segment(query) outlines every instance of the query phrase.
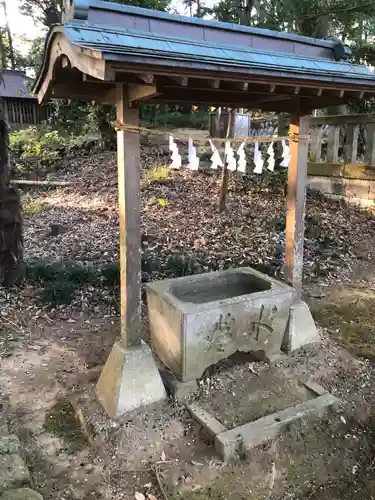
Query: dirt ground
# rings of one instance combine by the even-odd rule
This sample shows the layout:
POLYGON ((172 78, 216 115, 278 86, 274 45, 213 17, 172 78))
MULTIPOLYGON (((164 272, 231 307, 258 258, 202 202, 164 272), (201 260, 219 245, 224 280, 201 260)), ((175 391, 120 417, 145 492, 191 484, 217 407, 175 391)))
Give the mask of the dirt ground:
MULTIPOLYGON (((321 328, 321 343, 300 351, 271 367, 244 357, 240 363, 228 362, 206 372, 193 398, 229 427, 307 399, 300 384, 311 377, 343 401, 340 409, 321 420, 306 422, 289 430, 277 441, 232 464, 224 464, 217 458, 211 441, 191 419, 183 404, 170 400, 132 413, 115 422, 106 417, 96 400, 94 389, 102 366, 119 331, 119 320, 114 306, 92 305, 90 290, 82 290, 73 306, 52 309, 39 303, 32 285, 10 291, 0 290, 1 319, 0 354, 1 358, 0 383, 1 396, 7 403, 7 415, 11 427, 20 437, 36 489, 48 500, 135 499, 137 493, 159 500, 348 500, 354 497, 369 500, 375 498, 374 339, 373 322, 375 282, 375 216, 347 207, 341 211, 337 202, 308 198, 305 295, 321 328)), ((186 248, 200 259, 210 262, 216 259, 236 266, 258 261, 273 262, 279 231, 276 223, 283 214, 282 190, 237 189, 226 214, 215 217, 213 206, 218 187, 215 178, 205 176, 194 179, 176 174, 176 178, 143 187, 143 231, 150 236, 147 246, 160 255, 186 248), (166 206, 155 203, 155 199, 167 200, 166 206)), ((25 196, 26 252, 28 258, 68 258, 79 261, 111 261, 117 258, 117 223, 114 180, 98 167, 106 162, 111 170, 113 166, 104 156, 95 160, 98 168, 95 178, 91 168, 71 175, 77 182, 73 189, 25 196), (50 222, 57 219, 71 226, 71 230, 54 238, 48 236, 50 222)))
POLYGON ((373 480, 374 424, 371 408, 374 400, 373 380, 374 372, 370 362, 357 359, 324 336, 321 344, 297 353, 274 367, 243 360, 240 365, 224 364, 217 370, 204 376, 198 393, 193 397, 230 427, 259 416, 258 411, 264 414, 297 402, 294 391, 284 389, 312 376, 327 389, 342 399, 342 408, 322 421, 311 422, 292 429, 273 445, 257 451, 244 461, 225 465, 216 457, 212 443, 191 420, 183 405, 170 401, 128 414, 117 422, 108 419, 95 399, 94 388, 100 369, 116 335, 117 320, 82 319, 73 324, 63 323, 32 328, 14 342, 12 354, 3 359, 0 377, 1 391, 8 396, 8 417, 12 428, 20 437, 36 488, 48 499, 134 499, 136 492, 153 494, 157 499, 277 499, 305 499, 312 498, 349 499, 355 491, 367 500, 375 497, 375 485, 373 480), (253 405, 237 405, 234 393, 242 399, 245 394, 253 394, 261 383, 264 399, 253 405), (276 378, 285 396, 274 390, 276 378))

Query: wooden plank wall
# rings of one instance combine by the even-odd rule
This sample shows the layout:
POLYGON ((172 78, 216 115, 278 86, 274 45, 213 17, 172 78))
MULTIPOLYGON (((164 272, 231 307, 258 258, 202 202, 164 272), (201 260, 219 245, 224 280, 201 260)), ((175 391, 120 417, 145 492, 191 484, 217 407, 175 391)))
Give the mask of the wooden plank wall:
POLYGON ((11 128, 18 127, 25 127, 35 125, 39 125, 47 121, 51 113, 51 105, 39 105, 35 100, 23 99, 7 99, 6 102, 8 114, 8 117, 11 128))

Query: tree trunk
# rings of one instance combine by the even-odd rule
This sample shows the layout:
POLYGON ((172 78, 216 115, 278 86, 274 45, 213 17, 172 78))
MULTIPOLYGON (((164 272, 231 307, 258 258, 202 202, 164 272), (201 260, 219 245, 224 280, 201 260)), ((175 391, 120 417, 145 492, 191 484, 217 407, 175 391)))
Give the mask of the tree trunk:
MULTIPOLYGON (((0 28, 0 68, 6 68, 6 57, 4 43, 3 36, 4 36, 2 31, 0 28)), ((1 82, 1 74, 0 76, 0 84, 1 82)))
POLYGON ((17 280, 22 277, 23 263, 23 221, 20 196, 18 190, 14 187, 9 185, 9 133, 5 101, 0 98, 0 286, 7 286, 13 283, 17 280))
POLYGON ((202 1, 198 0, 197 1, 196 17, 200 18, 201 16, 201 2, 202 1))
POLYGON ((6 5, 5 0, 3 0, 2 4, 3 8, 5 23, 5 30, 7 34, 8 38, 9 47, 9 51, 11 66, 12 70, 16 68, 15 54, 14 50, 12 34, 10 29, 9 22, 7 14, 7 9, 6 5))

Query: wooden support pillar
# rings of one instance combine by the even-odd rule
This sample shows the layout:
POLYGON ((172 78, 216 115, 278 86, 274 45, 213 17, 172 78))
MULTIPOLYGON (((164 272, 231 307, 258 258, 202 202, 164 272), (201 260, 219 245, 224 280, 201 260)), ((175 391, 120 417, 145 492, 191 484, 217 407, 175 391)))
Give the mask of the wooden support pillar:
MULTIPOLYGON (((104 367, 96 387, 97 396, 109 416, 115 418, 136 408, 163 400, 167 395, 150 347, 141 340, 141 247, 140 224, 140 135, 138 131, 118 131, 118 179, 119 201, 120 235, 121 311, 121 340, 115 343, 104 367)), ((130 105, 130 94, 127 87, 121 84, 117 86, 116 104, 118 120, 125 125, 139 126, 139 109, 130 105)))
POLYGON ((294 289, 294 297, 293 304, 290 309, 288 323, 283 342, 283 351, 290 352, 310 343, 319 342, 319 335, 307 304, 301 300, 302 294, 303 260, 305 207, 308 159, 308 138, 310 119, 306 116, 292 115, 290 125, 290 149, 291 159, 288 171, 288 196, 286 230, 285 278, 294 289))
POLYGON ((287 208, 285 254, 285 275, 288 282, 294 287, 296 302, 301 300, 302 285, 303 263, 304 229, 306 188, 307 180, 308 150, 309 116, 300 117, 292 114, 290 125, 290 149, 291 159, 288 171, 288 193, 287 208))
MULTIPOLYGON (((140 333, 141 327, 141 243, 140 200, 140 132, 126 131, 117 131, 119 208, 120 232, 120 268, 121 290, 121 343, 124 348, 139 345, 141 341, 140 333)), ((129 92, 127 87, 122 84, 117 86, 117 94, 116 103, 118 120, 126 125, 139 126, 139 111, 137 106, 130 108, 129 99, 129 92)))

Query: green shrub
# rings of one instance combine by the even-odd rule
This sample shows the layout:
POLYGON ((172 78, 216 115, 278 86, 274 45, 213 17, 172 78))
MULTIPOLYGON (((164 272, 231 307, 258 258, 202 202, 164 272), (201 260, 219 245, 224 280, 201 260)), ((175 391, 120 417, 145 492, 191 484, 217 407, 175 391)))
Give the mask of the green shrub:
POLYGON ((69 305, 72 301, 74 299, 77 288, 73 283, 66 282, 66 281, 59 280, 57 281, 51 281, 45 282, 43 286, 39 290, 39 295, 41 299, 45 302, 49 303, 53 306, 64 305, 69 305))
POLYGON ((159 270, 160 268, 160 260, 155 255, 148 253, 150 252, 145 251, 142 255, 142 260, 141 265, 143 274, 144 273, 152 273, 159 270))
POLYGON ((101 268, 101 272, 103 284, 109 287, 113 287, 121 285, 120 284, 120 267, 119 262, 115 263, 110 263, 105 265, 101 268))
POLYGON ((48 203, 45 201, 40 197, 36 197, 32 198, 28 196, 27 196, 23 199, 22 203, 22 207, 24 214, 30 215, 37 214, 41 212, 48 207, 48 203))
MULTIPOLYGON (((9 147, 15 156, 25 163, 29 160, 38 160, 41 165, 48 166, 60 160, 67 146, 68 139, 61 135, 56 130, 52 131, 46 131, 32 126, 31 128, 15 132, 10 135, 10 142, 9 147)), ((22 169, 22 163, 20 165, 22 169)))
POLYGON ((192 275, 202 273, 203 269, 197 260, 190 256, 177 254, 169 257, 166 264, 166 271, 169 277, 179 277, 192 275))
POLYGON ((82 286, 89 283, 96 282, 97 278, 96 274, 93 269, 83 265, 75 263, 66 263, 63 268, 62 272, 66 281, 73 283, 79 286, 82 286))
POLYGON ((192 112, 187 114, 183 114, 178 112, 163 111, 157 112, 154 121, 154 127, 162 126, 170 128, 183 128, 206 129, 208 128, 208 113, 204 111, 200 111, 192 112))
MULTIPOLYGON (((74 298, 76 291, 88 284, 93 284, 100 288, 105 287, 111 290, 118 290, 120 283, 120 267, 119 262, 104 264, 100 269, 96 270, 88 266, 73 262, 48 262, 40 260, 27 262, 26 269, 26 280, 38 286, 40 299, 54 306, 64 304, 69 304, 74 298)), ((160 270, 160 261, 155 255, 144 252, 142 256, 142 281, 149 281, 153 273, 160 270)))
POLYGON ((63 278, 63 265, 59 262, 46 262, 41 260, 39 261, 33 261, 28 263, 26 267, 26 276, 27 280, 38 284, 42 284, 48 281, 54 281, 59 280, 63 278))
POLYGON ((47 262, 41 260, 29 262, 26 267, 26 279, 30 282, 37 284, 39 287, 39 297, 44 301, 54 306, 63 304, 66 305, 72 301, 78 289, 88 283, 99 281, 97 274, 92 269, 77 263, 47 262))
POLYGON ((69 135, 61 133, 57 130, 51 130, 45 127, 30 127, 30 128, 14 132, 10 136, 10 149, 14 163, 13 168, 17 171, 31 171, 41 166, 48 167, 59 162, 64 158, 71 155, 76 155, 83 151, 86 152, 100 144, 99 135, 69 135))

